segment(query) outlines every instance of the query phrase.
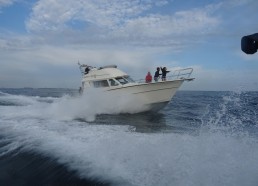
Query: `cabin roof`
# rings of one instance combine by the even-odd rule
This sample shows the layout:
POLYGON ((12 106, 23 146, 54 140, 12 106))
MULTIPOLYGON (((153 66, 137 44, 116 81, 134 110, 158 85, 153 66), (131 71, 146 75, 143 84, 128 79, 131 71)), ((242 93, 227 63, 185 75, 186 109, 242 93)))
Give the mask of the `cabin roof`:
POLYGON ((83 77, 83 81, 89 81, 100 80, 113 78, 117 77, 126 76, 128 75, 124 72, 116 68, 115 68, 109 67, 111 68, 103 68, 99 69, 95 68, 91 69, 87 75, 86 73, 83 77))

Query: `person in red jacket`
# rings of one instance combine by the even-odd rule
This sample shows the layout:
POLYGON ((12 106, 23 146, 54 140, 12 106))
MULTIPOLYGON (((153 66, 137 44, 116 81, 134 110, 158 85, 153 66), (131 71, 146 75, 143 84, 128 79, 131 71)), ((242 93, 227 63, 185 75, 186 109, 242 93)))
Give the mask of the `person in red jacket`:
POLYGON ((150 72, 148 72, 145 78, 145 82, 148 83, 152 82, 152 76, 150 72))

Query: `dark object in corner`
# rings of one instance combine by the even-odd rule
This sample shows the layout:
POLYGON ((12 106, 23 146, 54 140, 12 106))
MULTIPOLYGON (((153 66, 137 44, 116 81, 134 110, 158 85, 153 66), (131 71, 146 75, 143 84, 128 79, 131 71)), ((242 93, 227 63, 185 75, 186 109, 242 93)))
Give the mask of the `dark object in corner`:
POLYGON ((246 53, 247 54, 253 54, 257 52, 258 46, 258 33, 256 33, 254 34, 242 37, 241 42, 241 47, 242 51, 246 53))

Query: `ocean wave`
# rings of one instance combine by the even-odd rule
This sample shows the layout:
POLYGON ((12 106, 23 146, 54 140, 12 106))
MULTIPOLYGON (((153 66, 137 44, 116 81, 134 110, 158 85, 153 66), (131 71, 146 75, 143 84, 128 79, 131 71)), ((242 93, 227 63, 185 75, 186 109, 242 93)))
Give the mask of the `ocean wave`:
POLYGON ((27 103, 19 107, 7 106, 0 106, 0 159, 14 153, 17 158, 25 153, 32 153, 38 156, 46 157, 73 172, 80 178, 96 180, 113 185, 159 185, 163 186, 168 185, 209 185, 256 186, 258 182, 257 175, 258 154, 257 111, 254 103, 258 94, 238 93, 206 93, 204 98, 198 96, 198 92, 188 93, 187 98, 193 95, 192 99, 188 98, 188 103, 184 105, 186 92, 179 92, 170 105, 159 113, 129 114, 118 114, 122 111, 112 106, 99 109, 95 108, 97 104, 102 104, 98 100, 76 97, 67 95, 59 98, 47 98, 28 96, 21 96, 5 95, 18 103, 23 101, 27 103))
POLYGON ((116 183, 126 183, 130 185, 216 185, 220 184, 229 185, 256 185, 257 181, 256 175, 258 170, 257 163, 258 147, 258 139, 248 136, 237 137, 225 135, 219 131, 215 132, 206 131, 196 135, 169 133, 136 133, 131 130, 129 126, 99 125, 81 124, 81 122, 73 122, 49 121, 39 122, 24 120, 25 121, 14 123, 3 135, 12 135, 23 147, 23 151, 34 152, 54 158, 59 163, 69 168, 69 170, 77 172, 78 176, 88 179, 100 180, 104 182, 116 183))

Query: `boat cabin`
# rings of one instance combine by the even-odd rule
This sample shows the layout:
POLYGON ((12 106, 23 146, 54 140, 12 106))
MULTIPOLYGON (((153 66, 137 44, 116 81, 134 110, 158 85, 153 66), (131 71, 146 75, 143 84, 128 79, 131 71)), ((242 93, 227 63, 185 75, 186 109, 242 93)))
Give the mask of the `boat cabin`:
POLYGON ((88 67, 90 66, 85 67, 85 70, 83 76, 82 83, 82 87, 83 89, 91 87, 98 88, 110 88, 118 86, 122 86, 128 84, 134 84, 135 82, 124 72, 118 69, 116 65, 109 65, 111 66, 106 66, 98 68, 88 67))

